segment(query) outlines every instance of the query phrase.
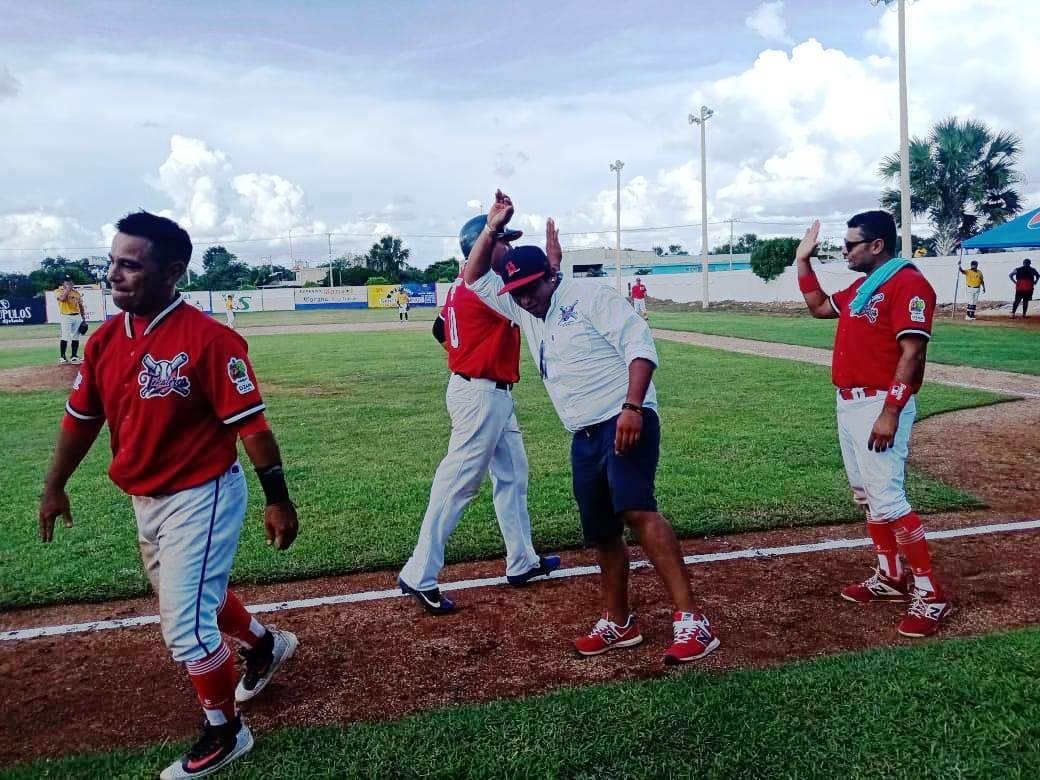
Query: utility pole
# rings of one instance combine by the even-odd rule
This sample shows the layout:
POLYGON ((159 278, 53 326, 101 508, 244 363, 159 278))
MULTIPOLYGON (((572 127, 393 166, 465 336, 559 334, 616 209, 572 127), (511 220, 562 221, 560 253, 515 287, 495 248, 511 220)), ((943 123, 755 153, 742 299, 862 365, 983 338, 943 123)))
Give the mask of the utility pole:
POLYGON ((897 3, 900 122, 900 184, 901 206, 900 214, 902 247, 902 257, 913 258, 910 177, 908 114, 907 61, 906 52, 906 18, 905 10, 906 0, 870 0, 872 5, 897 3))
POLYGON ((333 275, 333 261, 331 241, 331 233, 327 233, 328 243, 329 271, 330 286, 334 287, 335 283, 333 275))
POLYGON ((709 305, 709 272, 708 267, 707 202, 706 165, 706 122, 715 112, 706 106, 702 104, 699 115, 688 114, 689 124, 697 124, 700 128, 701 176, 702 192, 702 227, 701 250, 702 278, 702 310, 706 310, 709 305))
POLYGON ((621 160, 617 160, 610 164, 610 170, 615 171, 617 175, 616 204, 616 247, 615 255, 616 275, 616 284, 618 292, 624 295, 624 291, 622 282, 621 259, 621 242, 620 219, 620 174, 624 164, 621 160))
POLYGON ((733 270, 734 242, 734 221, 732 218, 729 220, 730 224, 729 261, 730 270, 733 270))

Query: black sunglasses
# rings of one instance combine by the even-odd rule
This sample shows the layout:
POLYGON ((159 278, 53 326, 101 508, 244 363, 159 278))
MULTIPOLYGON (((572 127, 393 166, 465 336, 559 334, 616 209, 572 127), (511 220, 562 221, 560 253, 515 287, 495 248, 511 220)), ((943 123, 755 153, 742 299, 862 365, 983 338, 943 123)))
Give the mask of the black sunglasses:
POLYGON ((876 239, 862 239, 864 240, 853 241, 851 242, 847 240, 844 241, 845 252, 850 252, 857 246, 861 244, 868 243, 876 239))

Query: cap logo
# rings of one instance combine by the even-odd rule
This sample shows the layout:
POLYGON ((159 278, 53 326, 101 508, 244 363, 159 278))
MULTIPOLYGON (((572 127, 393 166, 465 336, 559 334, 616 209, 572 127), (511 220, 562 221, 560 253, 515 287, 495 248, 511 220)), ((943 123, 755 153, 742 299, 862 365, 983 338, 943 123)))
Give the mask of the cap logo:
POLYGON ((505 270, 508 276, 512 276, 519 273, 519 269, 514 262, 510 261, 505 264, 505 270))

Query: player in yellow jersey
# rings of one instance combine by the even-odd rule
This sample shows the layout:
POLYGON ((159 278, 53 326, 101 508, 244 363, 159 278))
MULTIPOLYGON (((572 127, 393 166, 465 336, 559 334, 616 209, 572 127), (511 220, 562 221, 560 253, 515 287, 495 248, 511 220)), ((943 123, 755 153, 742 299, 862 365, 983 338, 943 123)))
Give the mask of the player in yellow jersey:
POLYGON ((401 286, 396 296, 396 302, 398 306, 399 318, 400 321, 408 321, 409 300, 409 296, 406 290, 401 286))
POLYGON ((65 364, 70 362, 67 356, 67 346, 71 341, 71 363, 76 364, 80 363, 81 359, 78 355, 80 332, 80 326, 86 319, 82 296, 80 292, 74 288, 70 277, 67 276, 60 287, 55 292, 59 311, 60 333, 60 363, 65 364))
POLYGON ((978 269, 978 261, 971 261, 970 268, 966 270, 962 268, 959 261, 958 268, 961 274, 965 275, 965 279, 967 290, 967 310, 965 319, 973 322, 976 318, 976 309, 980 293, 985 291, 984 275, 978 269))

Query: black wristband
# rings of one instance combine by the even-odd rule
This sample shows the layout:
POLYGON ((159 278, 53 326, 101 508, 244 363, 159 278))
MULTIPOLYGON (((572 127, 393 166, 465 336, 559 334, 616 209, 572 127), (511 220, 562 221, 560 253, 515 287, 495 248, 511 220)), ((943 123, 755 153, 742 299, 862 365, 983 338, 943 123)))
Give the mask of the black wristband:
POLYGON ((627 402, 622 404, 622 410, 630 410, 635 412, 641 415, 643 412, 643 407, 638 405, 627 402))
POLYGON ((269 466, 255 469, 265 495, 266 505, 271 505, 290 501, 282 465, 280 462, 269 466))

